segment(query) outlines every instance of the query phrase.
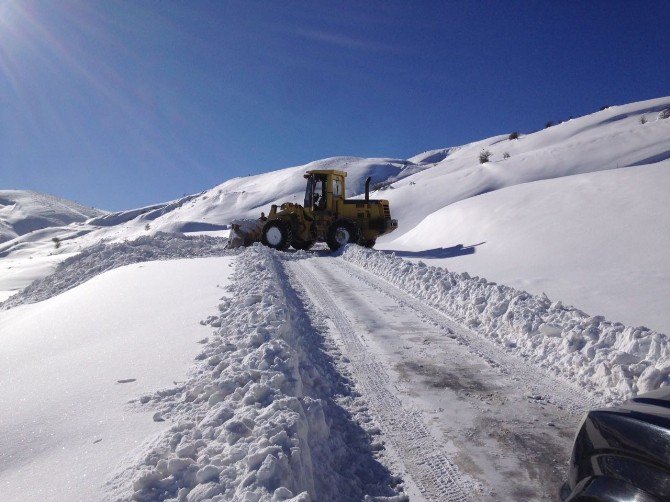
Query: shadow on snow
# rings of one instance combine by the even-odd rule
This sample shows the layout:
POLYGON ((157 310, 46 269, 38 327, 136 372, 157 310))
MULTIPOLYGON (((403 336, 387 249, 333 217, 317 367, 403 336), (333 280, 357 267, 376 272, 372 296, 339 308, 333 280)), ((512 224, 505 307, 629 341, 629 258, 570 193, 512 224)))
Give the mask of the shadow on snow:
POLYGON ((382 250, 383 252, 389 254, 394 252, 397 257, 414 258, 451 258, 461 256, 474 254, 476 247, 486 243, 484 241, 476 244, 465 246, 461 244, 445 248, 437 248, 426 250, 416 251, 394 250, 382 250))

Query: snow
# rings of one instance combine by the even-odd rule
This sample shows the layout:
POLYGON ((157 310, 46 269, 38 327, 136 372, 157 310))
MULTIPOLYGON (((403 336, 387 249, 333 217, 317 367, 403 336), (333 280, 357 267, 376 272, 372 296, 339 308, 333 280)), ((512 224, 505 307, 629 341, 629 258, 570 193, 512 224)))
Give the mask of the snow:
POLYGON ((502 499, 551 497, 562 476, 569 443, 581 411, 670 384, 670 355, 668 344, 670 281, 670 220, 664 191, 670 182, 670 122, 661 112, 670 107, 669 97, 610 108, 510 140, 507 133, 465 145, 430 150, 407 159, 334 157, 268 173, 228 180, 210 190, 142 208, 107 213, 50 196, 22 191, 0 191, 0 404, 0 485, 9 500, 346 500, 467 499, 471 493, 502 499), (224 250, 232 221, 257 218, 274 203, 302 201, 305 171, 312 169, 347 170, 347 195, 361 197, 366 177, 372 176, 373 197, 388 199, 400 229, 378 240, 379 252, 351 246, 334 256, 317 246, 313 252, 280 253, 258 246, 242 250, 224 250), (490 162, 479 164, 481 150, 493 153, 490 162))
POLYGON ((0 481, 4 500, 100 500, 103 494, 102 487, 114 469, 149 438, 167 427, 165 423, 152 421, 152 412, 130 407, 125 403, 141 394, 173 385, 173 380, 183 380, 200 346, 195 342, 208 334, 208 329, 198 324, 207 312, 213 312, 224 291, 234 258, 227 257, 153 262, 130 265, 106 272, 75 288, 41 302, 17 307, 0 313, 0 339, 4 347, 0 355, 0 481))
POLYGON ((93 208, 89 208, 73 202, 53 196, 30 191, 16 190, 0 190, 0 243, 24 234, 47 227, 64 225, 74 222, 81 222, 93 216, 102 215, 103 211, 93 208))
MULTIPOLYGON (((652 215, 663 211, 654 195, 649 202, 644 165, 665 166, 670 156, 670 120, 661 118, 663 110, 670 108, 670 98, 664 97, 605 109, 509 140, 509 132, 466 145, 436 149, 404 159, 378 158, 334 157, 259 175, 231 179, 211 189, 173 201, 116 213, 100 214, 84 222, 77 221, 64 225, 66 217, 56 226, 24 234, 0 244, 0 257, 13 260, 11 273, 0 263, 0 298, 6 298, 32 281, 51 272, 58 261, 100 242, 120 242, 159 232, 224 235, 232 221, 241 218, 256 219, 274 203, 303 200, 304 172, 310 169, 340 169, 348 171, 347 194, 361 196, 367 176, 372 176, 373 197, 390 199, 392 216, 400 221, 398 230, 379 239, 378 248, 417 252, 479 243, 486 239, 486 244, 464 251, 475 251, 472 256, 449 257, 456 269, 467 270, 471 264, 474 272, 536 293, 547 292, 550 296, 630 324, 642 324, 665 332, 670 324, 670 310, 657 307, 665 294, 664 286, 670 265, 657 246, 648 245, 641 258, 631 265, 630 255, 614 251, 602 263, 587 259, 614 240, 618 249, 630 249, 660 229, 650 216, 642 215, 639 223, 631 226, 626 207, 636 207, 641 199, 652 215), (611 170, 629 170, 625 185, 614 187, 603 182, 606 189, 588 192, 589 200, 572 196, 572 183, 553 185, 556 190, 565 191, 566 203, 558 203, 558 195, 552 196, 554 210, 544 207, 534 185, 549 180, 611 170), (479 240, 453 240, 452 233, 468 236, 494 222, 488 210, 493 203, 512 196, 534 200, 537 220, 530 211, 523 213, 524 226, 493 241, 493 234, 479 240), (530 259, 526 266, 520 257, 527 253, 516 252, 510 262, 497 258, 505 248, 530 250, 565 249, 558 259, 530 259), (556 219, 559 213, 581 222, 578 208, 570 213, 570 206, 584 208, 599 232, 576 231, 565 236, 566 221, 556 219), (451 220, 439 217, 441 210, 451 219, 463 202, 468 210, 457 230, 451 220), (493 153, 489 163, 480 164, 477 156, 484 149, 493 153), (545 222, 542 244, 530 237, 545 222), (495 192, 514 186, 523 187, 496 198, 495 192), (617 282, 625 270, 632 268, 632 279, 617 282), (582 263, 581 247, 589 250, 583 266, 571 267, 582 263), (55 250, 53 239, 60 239, 60 248, 55 250), (33 266, 32 261, 40 261, 41 267, 33 266), (623 285, 635 281, 634 288, 623 285), (617 239, 628 239, 624 246, 617 239), (609 213, 602 208, 613 205, 609 213), (524 243, 522 231, 529 236, 524 243)), ((0 222, 14 218, 8 205, 0 216, 0 222)), ((601 182, 604 178, 586 177, 583 183, 601 182)), ((39 208, 33 204, 31 211, 38 217, 39 208)))
POLYGON ((606 320, 603 316, 591 316, 578 309, 550 299, 544 295, 538 296, 464 273, 449 272, 439 267, 429 267, 424 262, 412 263, 395 256, 350 245, 343 253, 343 258, 387 280, 404 291, 438 309, 484 337, 489 338, 538 367, 556 374, 609 402, 617 402, 670 383, 670 344, 667 336, 644 327, 633 327, 606 320))
POLYGON ((327 317, 326 336, 336 341, 347 359, 341 371, 352 376, 381 433, 375 444, 378 452, 388 465, 399 468, 409 500, 554 500, 557 486, 563 482, 575 423, 583 410, 594 405, 581 389, 537 370, 523 359, 507 353, 505 348, 460 326, 409 293, 339 257, 297 253, 288 260, 289 279, 314 318, 327 317))
POLYGON ((644 325, 665 333, 670 333, 670 314, 666 306, 670 295, 670 269, 668 262, 670 243, 670 212, 667 207, 667 189, 670 185, 670 160, 650 165, 583 174, 513 186, 454 203, 429 215, 411 231, 390 243, 380 246, 397 250, 400 256, 476 275, 537 294, 546 293, 553 299, 578 306, 588 312, 633 325, 644 325))
POLYGON ((134 240, 111 244, 101 243, 87 248, 80 253, 66 259, 58 264, 52 274, 42 279, 36 280, 21 291, 0 305, 3 310, 20 304, 41 301, 76 286, 105 271, 132 263, 162 259, 189 258, 207 256, 217 256, 228 253, 224 248, 226 243, 223 239, 206 236, 195 236, 171 235, 163 233, 157 233, 151 236, 143 236, 134 240))
POLYGON ((139 401, 173 423, 137 462, 118 474, 111 484, 119 498, 143 501, 171 499, 198 501, 211 499, 248 501, 311 500, 362 500, 366 494, 394 496, 391 500, 405 500, 401 495, 395 497, 389 485, 392 480, 374 460, 361 455, 362 445, 349 441, 353 424, 341 424, 339 406, 332 401, 331 393, 345 384, 337 377, 325 378, 330 370, 314 340, 304 337, 309 327, 290 303, 284 276, 276 261, 278 253, 256 244, 239 255, 231 290, 235 293, 219 305, 220 315, 207 318, 207 324, 217 328, 196 358, 199 362, 184 383, 170 389, 141 397, 139 401))
POLYGON ((453 149, 445 158, 426 169, 395 184, 390 188, 373 194, 378 198, 390 200, 392 215, 399 220, 399 229, 381 240, 387 242, 394 241, 417 225, 427 216, 452 203, 509 186, 571 175, 653 163, 670 158, 670 121, 657 118, 658 112, 670 106, 670 98, 668 97, 620 106, 614 106, 596 113, 564 122, 544 130, 509 140, 507 133, 453 149), (480 165, 478 157, 481 150, 489 150, 493 155, 490 162, 480 165), (638 123, 641 116, 650 118, 646 124, 638 123), (510 154, 510 159, 502 159, 505 152, 510 154))
MULTIPOLYGON (((61 255, 54 255, 46 254, 41 256, 37 255, 32 257, 29 255, 22 257, 8 257, 0 259, 0 302, 4 301, 8 298, 37 280, 41 279, 49 275, 57 265, 65 257, 61 255)), ((71 253, 66 256, 72 256, 71 253)))

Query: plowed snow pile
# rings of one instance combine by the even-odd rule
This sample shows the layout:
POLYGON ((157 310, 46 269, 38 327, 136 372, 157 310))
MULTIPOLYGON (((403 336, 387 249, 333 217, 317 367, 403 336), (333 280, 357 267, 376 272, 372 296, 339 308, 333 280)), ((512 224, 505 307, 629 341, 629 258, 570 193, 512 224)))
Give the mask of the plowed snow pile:
MULTIPOLYGON (((198 356, 198 365, 183 385, 140 398, 138 405, 159 410, 159 417, 170 420, 173 424, 137 463, 119 474, 111 484, 119 497, 142 501, 171 499, 191 502, 207 500, 263 501, 362 500, 366 494, 392 497, 384 500, 405 500, 390 488, 393 480, 385 469, 373 459, 369 450, 369 440, 333 399, 334 392, 345 392, 340 397, 355 408, 356 396, 347 390, 312 339, 304 338, 310 320, 298 317, 283 287, 287 282, 276 262, 275 252, 257 245, 239 255, 232 290, 235 294, 219 305, 220 315, 208 318, 206 322, 217 329, 198 356)), ((357 405, 363 415, 367 408, 357 405)), ((371 418, 359 417, 363 423, 371 418)))
POLYGON ((26 303, 39 302, 68 290, 106 271, 129 264, 148 261, 199 257, 220 256, 234 253, 224 249, 226 240, 204 236, 190 237, 178 234, 157 233, 151 236, 143 236, 134 240, 113 244, 101 243, 90 247, 58 264, 53 274, 33 282, 19 293, 0 304, 0 309, 8 309, 26 303))
POLYGON ((643 327, 629 327, 617 322, 606 321, 603 316, 590 316, 578 309, 563 305, 561 301, 552 302, 545 296, 537 296, 464 273, 454 273, 438 267, 429 267, 422 263, 414 264, 395 256, 350 245, 343 254, 343 258, 370 271, 438 309, 484 336, 492 339, 534 364, 547 369, 610 401, 620 401, 639 393, 670 384, 670 349, 667 336, 643 327))
POLYGON ((670 160, 654 164, 575 175, 513 186, 454 203, 428 216, 412 230, 387 246, 411 260, 420 259, 431 265, 445 266, 453 271, 463 271, 537 294, 543 293, 592 313, 631 325, 644 325, 664 333, 670 333, 670 313, 667 307, 670 296, 670 213, 667 202, 670 183, 670 160))

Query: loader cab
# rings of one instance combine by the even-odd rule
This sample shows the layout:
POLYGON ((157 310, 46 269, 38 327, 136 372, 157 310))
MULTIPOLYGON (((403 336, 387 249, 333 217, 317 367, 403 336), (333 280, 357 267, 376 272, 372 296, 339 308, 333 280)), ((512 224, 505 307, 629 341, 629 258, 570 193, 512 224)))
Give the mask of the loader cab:
POLYGON ((312 210, 316 212, 327 211, 336 211, 339 206, 338 202, 344 200, 345 196, 345 182, 346 172, 330 170, 322 171, 308 171, 305 177, 307 180, 304 207, 312 210))

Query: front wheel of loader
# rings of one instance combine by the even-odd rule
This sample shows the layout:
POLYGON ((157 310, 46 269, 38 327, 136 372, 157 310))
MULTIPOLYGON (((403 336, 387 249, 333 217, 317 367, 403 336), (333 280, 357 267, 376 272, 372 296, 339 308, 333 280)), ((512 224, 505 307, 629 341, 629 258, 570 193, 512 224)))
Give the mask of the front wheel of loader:
POLYGON ((337 220, 329 227, 326 241, 329 247, 332 251, 336 251, 342 246, 348 243, 357 243, 360 237, 360 230, 357 224, 350 220, 342 219, 341 220, 337 220))
POLYGON ((287 249, 292 241, 293 237, 293 233, 290 224, 282 220, 271 220, 265 224, 262 231, 261 242, 266 246, 283 251, 287 249))

